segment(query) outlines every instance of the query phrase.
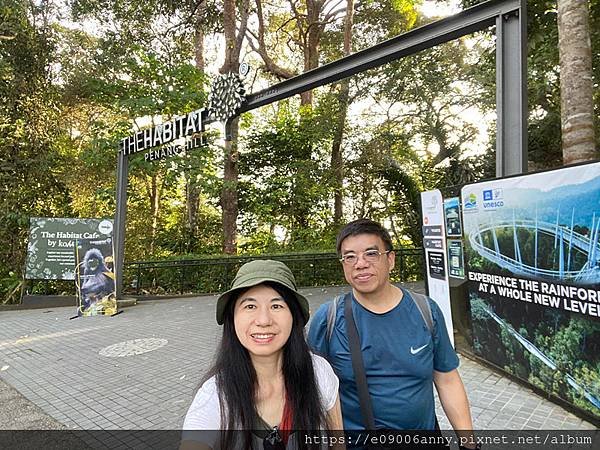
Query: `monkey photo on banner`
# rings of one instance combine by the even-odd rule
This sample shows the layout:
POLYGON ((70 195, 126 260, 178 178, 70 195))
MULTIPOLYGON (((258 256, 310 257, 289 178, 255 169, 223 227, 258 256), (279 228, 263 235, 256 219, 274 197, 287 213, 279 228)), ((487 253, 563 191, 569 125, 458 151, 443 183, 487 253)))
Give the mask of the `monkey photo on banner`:
POLYGON ((76 273, 78 304, 78 316, 107 315, 116 314, 117 308, 115 290, 115 278, 113 268, 113 255, 112 240, 109 238, 101 240, 81 239, 76 242, 76 258, 77 262, 76 273))

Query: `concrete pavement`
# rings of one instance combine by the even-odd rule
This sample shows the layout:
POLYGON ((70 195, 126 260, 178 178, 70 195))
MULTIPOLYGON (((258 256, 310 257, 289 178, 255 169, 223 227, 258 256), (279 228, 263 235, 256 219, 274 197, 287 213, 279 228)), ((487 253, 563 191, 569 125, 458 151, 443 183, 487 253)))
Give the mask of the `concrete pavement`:
MULTIPOLYGON (((199 297, 141 302, 114 317, 94 317, 69 320, 76 312, 70 307, 0 312, 0 403, 8 406, 0 411, 0 429, 143 430, 180 430, 187 409, 205 371, 211 365, 220 334, 219 327, 214 320, 216 296, 199 297)), ((595 430, 594 426, 510 380, 467 358, 461 357, 461 373, 471 402, 474 421, 476 429, 564 429, 595 430)), ((341 288, 314 288, 302 290, 310 301, 313 312, 326 298, 337 294, 341 288)), ((450 427, 438 404, 438 415, 442 429, 450 427)))

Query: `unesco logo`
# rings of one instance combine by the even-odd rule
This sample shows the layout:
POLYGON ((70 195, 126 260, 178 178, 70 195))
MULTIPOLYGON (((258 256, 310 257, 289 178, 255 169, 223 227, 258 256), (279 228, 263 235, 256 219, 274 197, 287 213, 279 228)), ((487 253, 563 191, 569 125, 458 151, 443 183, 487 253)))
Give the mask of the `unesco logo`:
POLYGON ((483 191, 483 209, 494 209, 499 208, 504 206, 503 195, 503 190, 499 188, 495 189, 489 189, 483 191))

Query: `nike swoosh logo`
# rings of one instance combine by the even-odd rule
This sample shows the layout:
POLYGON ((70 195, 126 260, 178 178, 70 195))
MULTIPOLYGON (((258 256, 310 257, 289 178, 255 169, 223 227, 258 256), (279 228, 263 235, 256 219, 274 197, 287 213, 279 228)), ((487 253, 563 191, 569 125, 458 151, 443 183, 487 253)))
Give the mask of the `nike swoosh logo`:
POLYGON ((416 349, 411 346, 410 350, 411 352, 411 354, 415 355, 428 346, 428 344, 426 344, 422 346, 417 348, 416 349))

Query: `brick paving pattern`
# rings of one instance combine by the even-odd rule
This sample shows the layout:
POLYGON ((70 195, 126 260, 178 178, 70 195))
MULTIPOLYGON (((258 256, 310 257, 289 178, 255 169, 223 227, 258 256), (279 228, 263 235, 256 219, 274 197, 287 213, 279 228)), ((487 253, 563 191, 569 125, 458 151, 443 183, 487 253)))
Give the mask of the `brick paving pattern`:
MULTIPOLYGON (((36 428, 160 430, 179 429, 202 376, 213 360, 220 333, 215 320, 215 295, 196 298, 144 301, 114 317, 94 317, 69 320, 75 313, 75 308, 61 308, 0 312, 0 379, 17 391, 34 405, 37 411, 56 421, 55 425, 38 420, 17 422, 14 415, 7 417, 0 415, 0 429, 36 428), (134 340, 140 345, 149 345, 149 351, 129 356, 111 355, 103 356, 100 352, 110 346, 134 340)), ((476 429, 568 429, 595 430, 594 426, 510 380, 469 359, 462 357, 460 369, 470 400, 476 429)), ((338 293, 341 288, 314 288, 304 290, 314 311, 325 299, 338 293)), ((438 415, 442 429, 450 427, 438 404, 438 415)))

